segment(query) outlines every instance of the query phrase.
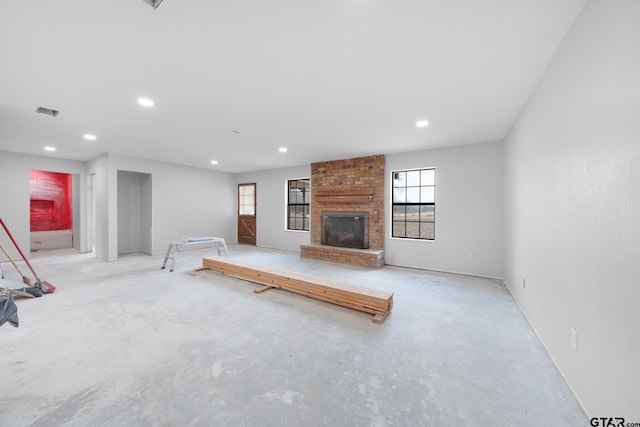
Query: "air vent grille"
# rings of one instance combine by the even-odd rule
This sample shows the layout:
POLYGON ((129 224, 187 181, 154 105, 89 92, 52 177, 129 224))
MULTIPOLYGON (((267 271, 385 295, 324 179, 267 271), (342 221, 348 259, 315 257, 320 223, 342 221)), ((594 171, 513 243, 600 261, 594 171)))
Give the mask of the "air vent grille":
POLYGON ((48 115, 53 117, 57 117, 60 111, 52 109, 39 106, 35 111, 37 113, 48 115))
POLYGON ((161 4, 163 0, 143 0, 143 1, 151 6, 155 9, 161 4))

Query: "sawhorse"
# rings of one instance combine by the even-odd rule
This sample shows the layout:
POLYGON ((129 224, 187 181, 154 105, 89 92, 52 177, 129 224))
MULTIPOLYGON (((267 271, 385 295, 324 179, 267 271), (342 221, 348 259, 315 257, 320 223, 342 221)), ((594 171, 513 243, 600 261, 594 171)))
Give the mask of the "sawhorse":
POLYGON ((179 252, 186 246, 194 245, 215 244, 219 256, 222 256, 222 251, 227 258, 228 256, 228 252, 226 242, 224 238, 214 237, 203 237, 195 238, 191 237, 179 242, 172 242, 170 243, 161 269, 165 269, 168 260, 171 259, 170 273, 174 271, 175 264, 178 252, 179 252))

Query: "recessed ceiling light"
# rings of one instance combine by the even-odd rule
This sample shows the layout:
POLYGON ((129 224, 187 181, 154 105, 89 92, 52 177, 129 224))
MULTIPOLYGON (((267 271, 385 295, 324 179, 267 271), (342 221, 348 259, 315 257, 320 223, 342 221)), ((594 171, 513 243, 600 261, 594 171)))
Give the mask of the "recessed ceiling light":
POLYGON ((45 145, 44 150, 51 152, 55 152, 56 150, 56 148, 51 146, 46 146, 45 145))
POLYGON ((288 151, 286 147, 280 147, 279 150, 282 153, 286 153, 288 151))
POLYGON ((91 134, 84 134, 83 137, 87 140, 94 141, 98 138, 95 135, 91 134))
POLYGON ((416 126, 422 128, 428 126, 429 122, 426 120, 421 120, 416 123, 416 126))
POLYGON ((141 105, 146 107, 150 107, 154 106, 154 101, 148 98, 141 97, 136 101, 141 105))
POLYGON ((211 160, 210 164, 211 163, 213 165, 217 165, 219 162, 216 160, 211 160))

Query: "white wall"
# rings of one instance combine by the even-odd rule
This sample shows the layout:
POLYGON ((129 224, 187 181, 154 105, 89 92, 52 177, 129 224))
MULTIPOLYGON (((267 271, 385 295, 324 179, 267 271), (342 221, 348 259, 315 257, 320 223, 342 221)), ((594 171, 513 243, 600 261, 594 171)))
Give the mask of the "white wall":
MULTIPOLYGON (((22 250, 28 255, 30 223, 30 190, 29 171, 33 169, 79 175, 80 214, 79 237, 82 252, 91 250, 86 240, 87 220, 87 175, 95 174, 94 187, 96 226, 94 239, 97 257, 109 261, 117 260, 118 251, 118 198, 117 170, 125 170, 153 175, 152 195, 153 215, 152 250, 154 254, 165 253, 168 243, 186 236, 214 236, 223 237, 230 243, 237 243, 236 228, 236 204, 235 175, 226 173, 116 155, 107 154, 86 162, 67 160, 0 151, 0 169, 5 184, 0 185, 0 215, 10 228, 22 250)), ((4 233, 0 233, 0 241, 8 250, 12 245, 4 233)), ((17 256, 17 252, 11 250, 12 256, 17 256)))
POLYGON ((83 216, 81 201, 86 203, 86 199, 84 198, 86 191, 81 191, 84 187, 81 182, 87 183, 85 177, 78 174, 72 174, 72 205, 73 203, 72 212, 73 216, 72 220, 73 244, 73 248, 80 250, 83 239, 82 238, 85 229, 80 228, 84 224, 86 224, 84 214, 83 216))
POLYGON ((150 219, 152 211, 151 200, 151 175, 125 171, 118 171, 117 179, 118 189, 118 254, 138 252, 151 254, 151 226, 150 219))
MULTIPOLYGON (((80 178, 78 183, 81 187, 78 192, 74 191, 74 196, 85 194, 86 175, 84 162, 69 160, 63 160, 52 157, 27 155, 13 152, 0 151, 0 177, 2 181, 0 185, 0 216, 5 222, 25 255, 29 257, 30 245, 30 170, 39 170, 63 173, 78 174, 80 178)), ((12 257, 18 257, 18 252, 14 250, 13 245, 4 232, 4 230, 0 230, 0 242, 9 252, 12 257)), ((81 242, 80 248, 83 252, 89 250, 82 244, 84 240, 85 218, 81 215, 78 234, 74 237, 81 242)), ((86 199, 82 196, 79 202, 80 210, 86 209, 86 199)), ((5 259, 4 255, 0 253, 0 259, 5 259)), ((74 223, 74 232, 77 227, 74 223)))
MULTIPOLYGON (((385 211, 386 235, 385 244, 386 264, 463 273, 491 277, 502 277, 503 217, 503 149, 500 141, 391 155, 386 156, 386 182, 385 211), (411 168, 437 167, 436 208, 436 242, 390 239, 390 206, 389 191, 391 170, 411 168)), ((300 245, 310 243, 310 234, 285 230, 286 179, 310 177, 311 169, 309 165, 242 174, 237 175, 237 183, 257 183, 257 245, 299 252, 300 245)))
POLYGON ((185 236, 210 236, 223 237, 229 243, 237 242, 235 227, 236 214, 235 210, 236 196, 234 175, 227 173, 195 168, 168 163, 109 154, 107 164, 108 172, 107 185, 109 230, 108 260, 117 260, 117 228, 117 182, 118 170, 123 170, 148 174, 152 174, 152 253, 157 254, 164 253, 169 243, 181 239, 185 236))
POLYGON ((149 254, 153 254, 152 249, 152 231, 152 207, 152 176, 149 174, 140 174, 140 198, 139 203, 141 211, 139 224, 140 230, 140 251, 149 254))
POLYGON ((385 263, 393 265, 438 270, 498 278, 502 277, 503 237, 503 146, 501 142, 488 142, 386 156, 385 197, 385 263), (391 238, 390 176, 393 170, 436 167, 435 241, 412 240, 391 238))
POLYGON ((116 209, 116 206, 109 206, 109 197, 108 186, 109 182, 108 175, 108 167, 109 157, 106 153, 105 155, 98 157, 87 162, 87 174, 95 177, 93 185, 93 194, 95 206, 95 233, 93 237, 93 241, 95 248, 95 257, 105 260, 109 259, 110 233, 109 227, 110 209, 116 209))
MULTIPOLYGON (((257 201, 257 208, 256 245, 299 252, 301 244, 308 244, 310 240, 309 232, 291 231, 286 230, 286 190, 287 180, 299 178, 310 178, 311 170, 310 165, 300 166, 266 171, 238 174, 236 183, 256 183, 257 201)), ((237 203, 234 199, 234 210, 237 203)))
POLYGON ((538 334, 590 417, 625 417, 627 422, 639 422, 640 351, 640 173, 640 3, 636 0, 596 0, 587 3, 513 127, 505 144, 505 282, 538 334), (571 343, 571 327, 577 331, 577 350, 571 343))

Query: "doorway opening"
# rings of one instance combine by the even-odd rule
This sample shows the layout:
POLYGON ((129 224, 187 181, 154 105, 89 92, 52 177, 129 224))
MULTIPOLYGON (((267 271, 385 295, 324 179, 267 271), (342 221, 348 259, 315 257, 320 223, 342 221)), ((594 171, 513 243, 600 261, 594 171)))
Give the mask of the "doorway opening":
POLYGON ((152 208, 151 189, 152 175, 150 174, 118 170, 117 175, 117 203, 118 255, 123 254, 139 252, 152 255, 152 208))
POLYGON ((73 174, 36 170, 30 170, 30 252, 45 250, 73 248, 79 249, 74 238, 79 232, 76 228, 79 208, 78 188, 79 176, 73 174))

